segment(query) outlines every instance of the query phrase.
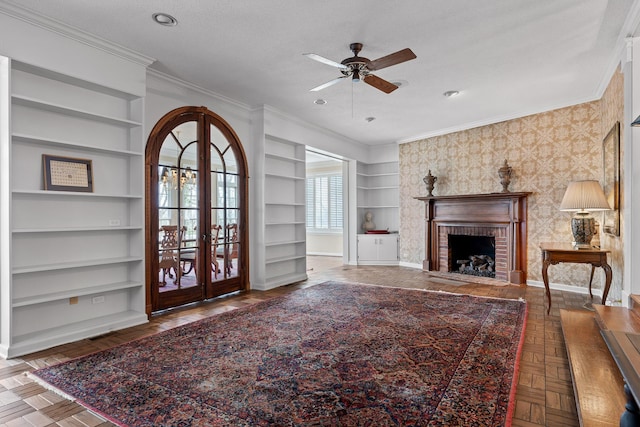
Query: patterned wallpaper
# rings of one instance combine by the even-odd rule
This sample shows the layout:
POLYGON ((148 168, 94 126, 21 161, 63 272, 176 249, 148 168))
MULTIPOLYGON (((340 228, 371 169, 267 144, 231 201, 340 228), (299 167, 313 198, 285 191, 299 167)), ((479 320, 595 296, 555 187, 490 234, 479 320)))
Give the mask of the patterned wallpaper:
MULTIPOLYGON (((529 198, 528 221, 528 280, 541 281, 541 259, 538 243, 548 241, 572 241, 570 222, 572 214, 558 210, 568 182, 582 179, 602 179, 602 140, 614 123, 622 118, 623 99, 622 74, 617 72, 601 100, 582 104, 472 129, 402 144, 399 151, 400 185, 400 257, 403 262, 421 264, 424 257, 424 203, 413 198, 427 194, 423 178, 430 171, 438 177, 433 195, 448 195, 498 192, 502 190, 497 171, 506 159, 514 171, 509 189, 515 191, 532 192, 529 198)), ((589 281, 590 265, 560 264, 549 268, 550 282, 555 283, 586 287, 589 281)), ((622 250, 621 239, 601 236, 603 246, 614 250, 612 266, 614 279, 608 300, 620 299, 620 286, 622 274, 622 250)), ((598 283, 594 277, 595 288, 599 287, 598 283)))

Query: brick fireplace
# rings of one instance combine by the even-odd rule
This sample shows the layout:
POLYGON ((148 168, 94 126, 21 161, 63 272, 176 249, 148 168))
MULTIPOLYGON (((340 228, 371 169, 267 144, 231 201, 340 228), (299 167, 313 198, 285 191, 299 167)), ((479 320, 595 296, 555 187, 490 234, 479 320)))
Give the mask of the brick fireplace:
POLYGON ((516 284, 526 283, 527 248, 527 198, 530 193, 500 193, 448 196, 416 197, 425 203, 425 259, 423 263, 423 270, 430 271, 451 272, 455 270, 457 260, 451 259, 450 236, 480 236, 493 238, 495 250, 495 279, 516 284))

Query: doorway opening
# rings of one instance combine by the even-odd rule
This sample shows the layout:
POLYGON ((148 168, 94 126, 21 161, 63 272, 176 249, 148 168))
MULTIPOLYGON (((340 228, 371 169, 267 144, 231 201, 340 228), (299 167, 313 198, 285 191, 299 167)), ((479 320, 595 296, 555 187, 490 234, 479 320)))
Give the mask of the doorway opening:
POLYGON ((306 229, 307 273, 312 274, 329 266, 334 266, 342 263, 344 250, 345 228, 347 211, 346 162, 337 156, 307 147, 306 156, 306 229))

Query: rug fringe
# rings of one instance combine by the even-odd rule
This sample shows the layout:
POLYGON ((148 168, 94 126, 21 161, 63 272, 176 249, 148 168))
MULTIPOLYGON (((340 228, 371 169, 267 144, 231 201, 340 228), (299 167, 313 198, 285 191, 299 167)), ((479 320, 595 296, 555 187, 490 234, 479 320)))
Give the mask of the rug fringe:
POLYGON ((41 386, 49 391, 51 391, 63 398, 72 402, 76 402, 77 399, 57 388, 46 382, 46 381, 30 372, 25 372, 26 376, 41 386))
POLYGON ((120 427, 127 427, 126 425, 94 408, 86 404, 82 401, 62 391, 31 372, 26 372, 23 374, 44 388, 71 402, 78 404, 86 410, 95 416, 106 422, 110 422, 120 427))

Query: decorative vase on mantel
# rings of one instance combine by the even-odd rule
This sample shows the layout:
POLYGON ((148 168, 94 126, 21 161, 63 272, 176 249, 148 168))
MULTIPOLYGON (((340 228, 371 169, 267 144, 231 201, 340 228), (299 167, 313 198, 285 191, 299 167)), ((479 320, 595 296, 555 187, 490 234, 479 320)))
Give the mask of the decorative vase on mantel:
POLYGON ((433 196, 433 191, 436 180, 437 182, 437 177, 432 175, 430 170, 429 169, 428 174, 428 175, 423 178, 423 180, 426 185, 427 190, 428 194, 427 193, 428 198, 433 196))
POLYGON ((500 182, 503 188, 502 192, 505 193, 509 192, 508 187, 511 181, 512 173, 513 172, 512 167, 508 165, 507 161, 505 158, 503 166, 499 168, 498 173, 500 178, 500 182))

